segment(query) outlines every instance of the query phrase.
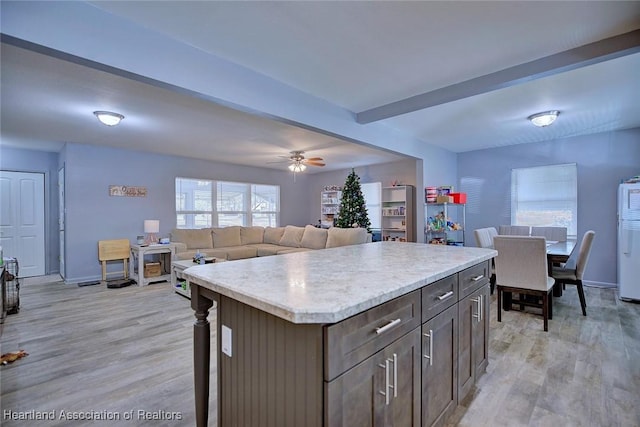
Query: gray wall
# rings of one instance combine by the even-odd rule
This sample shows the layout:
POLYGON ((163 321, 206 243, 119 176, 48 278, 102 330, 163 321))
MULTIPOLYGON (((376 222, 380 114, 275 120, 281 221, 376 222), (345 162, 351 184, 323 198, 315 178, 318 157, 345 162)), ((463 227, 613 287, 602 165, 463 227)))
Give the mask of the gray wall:
POLYGON ((587 230, 594 230, 596 235, 585 277, 587 281, 611 284, 616 283, 617 187, 621 179, 640 174, 640 128, 556 140, 547 142, 520 145, 462 153, 458 154, 459 188, 469 196, 466 213, 467 245, 475 245, 472 229, 510 223, 510 187, 511 169, 516 168, 568 163, 576 163, 578 174, 578 235, 580 239, 587 230))
MULTIPOLYGON (((58 153, 3 147, 0 154, 0 169, 7 171, 44 173, 44 183, 45 199, 44 203, 45 211, 45 272, 50 273, 55 273, 59 271, 59 249, 58 226, 58 153)), ((5 253, 6 257, 12 255, 5 253)))
POLYGON ((160 219, 160 236, 167 236, 175 224, 175 177, 199 178, 281 185, 281 224, 304 225, 310 215, 306 185, 307 176, 298 176, 295 185, 290 173, 267 169, 245 167, 199 160, 80 144, 67 144, 59 162, 66 164, 66 282, 81 282, 100 278, 100 267, 97 256, 97 240, 127 238, 133 241, 137 235, 143 234, 143 219, 160 219), (109 197, 108 185, 142 186, 147 188, 147 197, 109 197))

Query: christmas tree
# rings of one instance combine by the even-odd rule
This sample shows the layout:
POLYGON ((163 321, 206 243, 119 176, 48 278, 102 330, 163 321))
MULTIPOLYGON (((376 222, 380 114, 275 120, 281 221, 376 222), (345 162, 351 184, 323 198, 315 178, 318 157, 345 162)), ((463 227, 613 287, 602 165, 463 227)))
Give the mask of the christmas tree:
POLYGON ((360 179, 353 169, 347 178, 343 188, 341 202, 336 226, 342 228, 352 228, 357 227, 366 228, 368 232, 371 232, 370 228, 371 224, 368 215, 365 202, 360 185, 360 179))

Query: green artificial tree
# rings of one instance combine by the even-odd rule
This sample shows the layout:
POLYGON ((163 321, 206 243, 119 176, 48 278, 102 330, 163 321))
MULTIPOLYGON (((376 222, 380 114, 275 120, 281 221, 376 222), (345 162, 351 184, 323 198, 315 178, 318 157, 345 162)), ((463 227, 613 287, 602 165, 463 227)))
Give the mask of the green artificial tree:
POLYGON ((367 232, 371 232, 370 228, 371 224, 368 215, 364 197, 361 189, 359 177, 353 169, 347 178, 344 186, 342 192, 341 202, 336 226, 340 228, 352 228, 357 227, 366 228, 367 232))

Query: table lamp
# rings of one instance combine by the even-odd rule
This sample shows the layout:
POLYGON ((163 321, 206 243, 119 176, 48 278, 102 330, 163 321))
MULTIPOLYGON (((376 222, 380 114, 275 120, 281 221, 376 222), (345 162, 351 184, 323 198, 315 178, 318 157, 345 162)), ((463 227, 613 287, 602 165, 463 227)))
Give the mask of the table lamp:
POLYGON ((145 243, 150 244, 154 244, 158 242, 157 234, 159 231, 159 220, 144 220, 144 231, 147 235, 146 238, 145 243))

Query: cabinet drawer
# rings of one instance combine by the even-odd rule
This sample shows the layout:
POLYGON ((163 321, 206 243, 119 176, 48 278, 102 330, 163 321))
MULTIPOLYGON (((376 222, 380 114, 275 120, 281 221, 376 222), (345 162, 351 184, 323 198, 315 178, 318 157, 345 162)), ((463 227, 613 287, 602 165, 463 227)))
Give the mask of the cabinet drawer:
POLYGON ((470 294, 489 281, 490 273, 490 261, 485 261, 466 269, 459 273, 459 300, 470 294))
POLYGON ((427 321, 458 301, 458 275, 454 274, 450 276, 428 285, 422 288, 422 322, 427 321))
POLYGON ((324 346, 325 356, 324 377, 326 381, 331 381, 339 375, 367 358, 418 326, 421 322, 421 312, 420 289, 408 294, 377 306, 343 321, 324 328, 324 346))

